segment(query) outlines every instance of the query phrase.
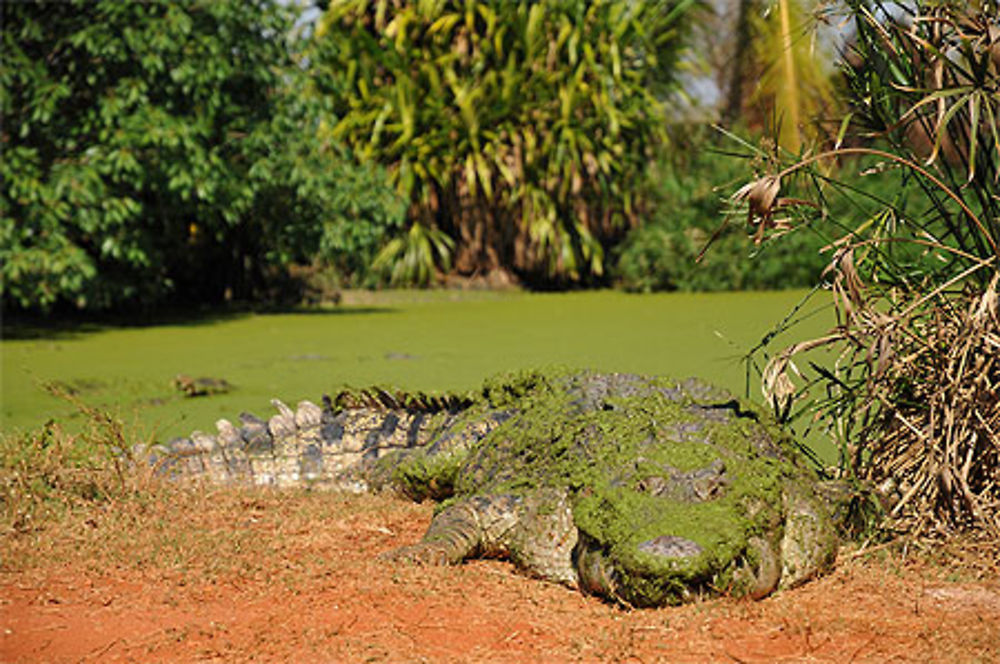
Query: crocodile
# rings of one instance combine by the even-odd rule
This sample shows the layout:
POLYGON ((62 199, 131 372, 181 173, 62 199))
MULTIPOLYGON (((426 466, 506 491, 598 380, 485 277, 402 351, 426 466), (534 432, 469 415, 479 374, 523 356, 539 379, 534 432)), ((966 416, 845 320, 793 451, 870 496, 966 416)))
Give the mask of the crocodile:
POLYGON ((440 501, 423 540, 383 554, 384 560, 453 565, 474 557, 503 557, 525 573, 632 607, 671 605, 716 595, 761 597, 808 581, 833 566, 838 544, 837 526, 830 496, 794 441, 757 407, 701 380, 575 370, 557 368, 508 374, 488 379, 477 392, 429 397, 375 388, 324 397, 322 407, 304 400, 294 409, 274 400, 278 413, 266 421, 244 413, 236 424, 220 419, 216 435, 197 432, 153 450, 158 470, 169 477, 203 478, 211 483, 397 493, 412 499, 440 501))

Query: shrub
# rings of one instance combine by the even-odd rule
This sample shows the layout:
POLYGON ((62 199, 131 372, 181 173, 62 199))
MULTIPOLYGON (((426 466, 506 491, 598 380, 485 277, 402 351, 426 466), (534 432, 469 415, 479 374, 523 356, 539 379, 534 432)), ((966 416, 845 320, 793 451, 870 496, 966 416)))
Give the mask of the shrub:
POLYGON ((464 275, 503 267, 536 284, 556 284, 597 278, 603 273, 605 251, 636 218, 644 203, 636 193, 645 173, 650 147, 660 139, 664 116, 656 92, 672 89, 686 10, 693 3, 662 0, 658 2, 551 0, 529 3, 469 0, 374 3, 363 0, 333 0, 322 18, 312 54, 318 88, 332 103, 331 135, 361 155, 387 167, 409 206, 409 229, 386 247, 380 261, 398 282, 428 283, 438 269, 452 266, 464 275))
POLYGON ((1000 321, 997 291, 1000 280, 1000 200, 995 193, 1000 170, 1000 54, 996 24, 985 3, 914 3, 893 14, 881 0, 852 0, 848 3, 857 36, 846 72, 853 109, 845 128, 853 145, 776 167, 738 192, 762 239, 782 228, 778 216, 791 207, 810 212, 795 199, 780 196, 781 190, 794 191, 797 198, 816 197, 835 187, 852 194, 863 209, 864 198, 846 181, 826 183, 815 165, 831 157, 859 156, 895 173, 909 195, 877 199, 879 209, 852 224, 836 239, 829 277, 838 323, 828 336, 792 346, 771 358, 764 374, 764 388, 778 411, 790 415, 797 395, 792 378, 800 373, 793 359, 812 348, 831 348, 838 354, 832 365, 812 364, 811 383, 822 391, 801 409, 819 412, 841 445, 843 472, 878 487, 899 530, 916 534, 940 534, 973 527, 1000 538, 1000 321), (864 145, 874 135, 884 142, 884 149, 864 145))
POLYGON ((4 58, 0 72, 0 111, 2 118, 0 178, 0 288, 4 307, 47 309, 60 304, 91 309, 158 305, 169 299, 196 302, 263 297, 273 293, 289 262, 310 262, 318 252, 351 273, 382 241, 383 230, 399 223, 401 210, 377 169, 357 167, 351 155, 329 143, 317 145, 319 103, 307 94, 290 35, 295 13, 275 0, 216 0, 179 3, 76 0, 62 3, 37 0, 2 4, 4 58))
MULTIPOLYGON (((748 158, 755 159, 761 168, 769 161, 765 154, 754 155, 726 136, 687 131, 687 138, 676 138, 670 150, 656 165, 651 178, 650 209, 638 227, 630 231, 615 253, 611 275, 624 290, 642 292, 671 290, 706 291, 808 288, 818 283, 833 254, 826 250, 858 213, 858 193, 852 189, 828 188, 819 204, 821 215, 810 214, 814 210, 788 210, 798 221, 784 229, 780 242, 756 243, 747 236, 746 211, 736 212, 728 194, 745 175, 748 158)), ((893 172, 872 172, 851 186, 883 200, 900 199, 908 194, 893 172)))
POLYGON ((0 434, 0 529, 6 535, 33 531, 56 519, 64 512, 80 506, 105 503, 126 498, 137 493, 141 482, 149 473, 137 472, 132 463, 133 435, 119 418, 105 411, 85 405, 52 385, 48 390, 55 395, 72 401, 87 419, 87 426, 81 434, 69 434, 57 423, 50 421, 40 428, 20 435, 0 434))

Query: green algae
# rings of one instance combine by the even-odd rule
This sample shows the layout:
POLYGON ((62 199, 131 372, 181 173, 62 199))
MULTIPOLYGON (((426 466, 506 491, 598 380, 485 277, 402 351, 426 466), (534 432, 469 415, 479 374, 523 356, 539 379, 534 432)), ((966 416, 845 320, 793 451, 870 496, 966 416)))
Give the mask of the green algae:
MULTIPOLYGON (((214 421, 247 410, 266 417, 271 397, 291 402, 334 394, 346 386, 389 385, 412 391, 474 390, 486 376, 515 369, 558 363, 601 370, 702 377, 742 394, 746 377, 738 357, 763 337, 802 297, 802 292, 632 295, 614 292, 586 292, 558 294, 422 292, 348 293, 345 306, 329 311, 235 315, 144 326, 138 320, 132 325, 21 329, 5 318, 0 353, 0 429, 6 432, 36 428, 52 417, 70 429, 80 421, 73 406, 49 395, 39 385, 49 381, 64 381, 87 404, 112 409, 162 439, 211 428, 214 421), (170 385, 177 374, 223 378, 234 386, 229 394, 187 399, 170 385)), ((801 328, 802 335, 823 333, 829 322, 818 317, 801 328)))

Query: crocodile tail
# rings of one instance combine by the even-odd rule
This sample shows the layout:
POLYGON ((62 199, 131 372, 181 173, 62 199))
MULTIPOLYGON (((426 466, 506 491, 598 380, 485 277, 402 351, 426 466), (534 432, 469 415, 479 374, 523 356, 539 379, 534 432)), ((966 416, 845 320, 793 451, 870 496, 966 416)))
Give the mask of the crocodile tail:
POLYGON ((194 479, 218 485, 328 488, 359 492, 368 490, 367 471, 377 459, 393 452, 424 446, 455 420, 456 412, 444 409, 431 412, 400 407, 389 409, 384 396, 374 408, 357 405, 349 409, 324 397, 324 408, 303 400, 294 410, 279 400, 271 400, 278 412, 266 421, 248 413, 240 414, 238 426, 223 418, 216 423, 217 433, 213 435, 196 431, 188 437, 174 439, 154 449, 150 459, 158 473, 171 478, 194 479))

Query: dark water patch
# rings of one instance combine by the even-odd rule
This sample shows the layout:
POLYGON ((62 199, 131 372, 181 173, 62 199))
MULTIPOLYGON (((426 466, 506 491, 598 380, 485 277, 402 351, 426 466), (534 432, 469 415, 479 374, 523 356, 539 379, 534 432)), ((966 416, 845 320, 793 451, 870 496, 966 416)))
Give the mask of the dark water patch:
POLYGON ((47 316, 37 314, 5 313, 0 322, 0 338, 12 340, 71 340, 87 335, 117 329, 147 328, 164 326, 179 327, 209 326, 219 323, 241 320, 256 315, 290 314, 308 316, 337 316, 398 313, 397 308, 382 306, 340 306, 333 308, 299 307, 277 307, 259 308, 222 306, 207 308, 170 308, 147 312, 113 313, 68 312, 47 316))
POLYGON ((65 380, 58 380, 52 381, 48 384, 56 390, 70 396, 77 396, 94 393, 111 387, 111 381, 95 378, 72 378, 65 380))

